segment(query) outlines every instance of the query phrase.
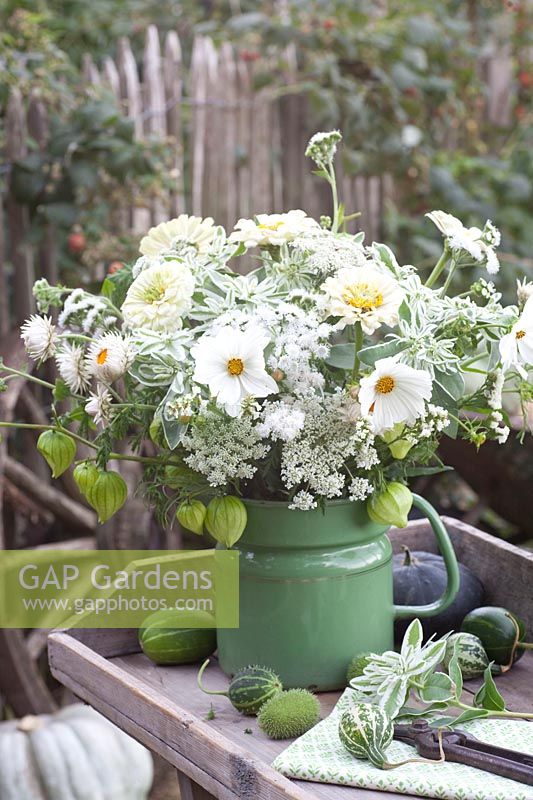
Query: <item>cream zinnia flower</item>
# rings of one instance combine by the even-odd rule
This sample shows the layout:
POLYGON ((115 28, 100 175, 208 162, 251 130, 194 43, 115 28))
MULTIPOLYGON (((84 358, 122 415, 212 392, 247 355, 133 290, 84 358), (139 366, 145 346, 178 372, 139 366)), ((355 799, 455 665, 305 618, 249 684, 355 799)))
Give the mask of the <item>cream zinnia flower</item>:
POLYGON ((430 400, 432 392, 432 378, 428 372, 400 363, 393 357, 376 361, 374 372, 361 380, 359 399, 363 415, 371 417, 374 432, 379 434, 391 429, 396 424, 402 422, 411 425, 425 413, 425 402, 430 400))
POLYGON ((53 324, 51 318, 32 315, 28 318, 21 327, 21 338, 24 342, 25 348, 31 358, 42 362, 48 359, 54 355, 57 343, 57 335, 56 328, 53 324))
POLYGON ((67 342, 63 346, 61 350, 56 356, 56 363, 61 377, 73 393, 83 392, 90 384, 91 375, 88 369, 85 354, 84 348, 76 344, 72 344, 67 342))
POLYGON ((110 383, 124 375, 134 361, 135 351, 130 339, 118 333, 107 333, 92 343, 89 347, 86 359, 88 373, 99 381, 110 383))
POLYGON ((214 221, 211 217, 204 218, 182 214, 176 218, 158 225, 150 229, 145 237, 141 240, 140 251, 142 255, 154 256, 168 250, 179 249, 184 245, 194 247, 199 253, 207 252, 216 232, 214 221))
POLYGON ((503 366, 506 370, 516 366, 520 373, 525 375, 525 371, 520 365, 520 360, 529 365, 533 365, 533 295, 526 302, 521 315, 508 334, 504 335, 500 341, 499 348, 503 366))
POLYGON ((103 424, 109 421, 111 417, 112 399, 111 395, 104 384, 98 384, 95 392, 90 394, 87 402, 85 405, 85 410, 94 420, 95 424, 103 424))
POLYGON ((251 396, 262 397, 279 392, 277 383, 265 370, 264 350, 269 341, 263 330, 250 325, 244 332, 230 327, 221 328, 215 336, 205 334, 191 350, 196 365, 193 380, 198 383, 208 385, 212 396, 216 397, 218 404, 224 406, 231 415, 237 415, 241 401, 251 396))
POLYGON ((490 274, 494 274, 499 271, 500 265, 494 249, 500 244, 501 233, 488 219, 483 230, 477 227, 466 228, 460 220, 451 215, 440 210, 436 210, 425 214, 441 232, 445 238, 449 247, 453 250, 464 250, 476 261, 483 263, 490 274))
POLYGON ((401 288, 393 278, 373 266, 342 268, 336 275, 327 279, 321 287, 326 296, 325 305, 327 316, 340 316, 342 326, 360 322, 364 333, 371 334, 383 324, 394 326, 398 321, 398 310, 404 298, 401 288))
POLYGON ((319 229, 318 223, 301 210, 292 210, 282 214, 258 214, 255 219, 239 219, 235 226, 235 230, 231 233, 229 240, 233 242, 242 242, 247 248, 271 246, 279 246, 313 230, 319 229))
POLYGON ((121 310, 123 314, 125 324, 132 329, 141 328, 156 331, 173 331, 181 326, 181 318, 191 307, 191 300, 194 290, 194 278, 189 268, 180 262, 174 261, 156 265, 141 272, 129 288, 121 310))

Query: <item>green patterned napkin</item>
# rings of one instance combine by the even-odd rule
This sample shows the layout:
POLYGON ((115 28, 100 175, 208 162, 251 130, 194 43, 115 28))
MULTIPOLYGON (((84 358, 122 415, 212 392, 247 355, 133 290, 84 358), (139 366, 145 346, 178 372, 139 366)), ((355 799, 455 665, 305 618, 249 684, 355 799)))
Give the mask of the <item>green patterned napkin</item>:
MULTIPOLYGON (((424 764, 409 764, 390 771, 379 770, 367 762, 354 758, 342 746, 337 733, 339 717, 349 704, 349 690, 342 695, 330 716, 294 742, 276 758, 272 767, 290 778, 416 795, 447 800, 533 800, 533 787, 452 762, 432 765, 424 764)), ((533 755, 533 724, 523 721, 475 720, 460 727, 476 737, 493 744, 533 755)), ((393 762, 416 756, 416 751, 409 745, 394 740, 387 752, 388 759, 393 762)))

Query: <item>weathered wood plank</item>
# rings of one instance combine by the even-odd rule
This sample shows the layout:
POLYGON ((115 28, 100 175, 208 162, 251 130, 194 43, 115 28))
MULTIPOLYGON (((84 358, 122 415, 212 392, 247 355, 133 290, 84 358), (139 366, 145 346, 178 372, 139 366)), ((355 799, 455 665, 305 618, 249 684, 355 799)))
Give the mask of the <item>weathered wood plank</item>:
POLYGON ((183 145, 182 114, 183 71, 181 47, 177 32, 169 31, 166 36, 164 47, 163 74, 165 93, 167 132, 173 153, 175 188, 171 193, 170 204, 170 216, 174 217, 185 212, 183 145))
POLYGON ((190 74, 192 110, 191 139, 192 183, 191 199, 192 207, 192 213, 196 215, 202 215, 204 197, 203 192, 203 186, 205 170, 205 148, 207 117, 208 66, 206 62, 205 41, 204 37, 196 37, 193 44, 191 61, 190 74))
MULTIPOLYGON (((161 52, 158 29, 154 24, 147 27, 144 52, 143 71, 143 105, 144 131, 145 135, 165 139, 167 130, 165 100, 165 92, 161 52)), ((158 198, 151 203, 151 222, 155 225, 169 218, 169 199, 158 198)))

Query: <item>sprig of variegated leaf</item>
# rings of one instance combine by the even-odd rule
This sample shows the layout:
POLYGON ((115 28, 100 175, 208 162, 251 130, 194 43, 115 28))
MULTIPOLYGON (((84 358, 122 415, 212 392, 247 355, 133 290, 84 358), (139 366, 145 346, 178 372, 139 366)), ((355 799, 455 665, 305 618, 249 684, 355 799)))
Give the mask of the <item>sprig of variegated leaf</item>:
POLYGON ((449 634, 438 640, 431 638, 424 644, 422 626, 417 618, 409 626, 404 637, 400 652, 388 651, 380 655, 372 653, 361 676, 352 679, 350 685, 354 692, 354 698, 379 705, 391 719, 400 719, 406 722, 422 717, 429 717, 434 726, 455 726, 474 719, 492 716, 503 717, 533 717, 532 713, 507 711, 504 699, 495 684, 490 665, 485 670, 483 683, 475 695, 473 705, 462 702, 463 680, 459 662, 459 644, 455 643, 453 655, 448 666, 448 674, 438 669, 444 655, 449 634), (442 713, 452 708, 461 711, 458 715, 445 717, 442 713), (417 707, 406 705, 411 697, 417 702, 417 707))

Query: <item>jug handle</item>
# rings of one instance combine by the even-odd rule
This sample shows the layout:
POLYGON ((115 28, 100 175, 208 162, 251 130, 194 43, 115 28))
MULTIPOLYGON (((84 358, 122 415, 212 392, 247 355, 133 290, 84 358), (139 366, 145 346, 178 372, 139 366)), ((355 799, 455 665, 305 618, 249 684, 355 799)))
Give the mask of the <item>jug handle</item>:
POLYGON ((444 560, 447 573, 447 585, 444 594, 431 604, 421 606, 395 605, 394 610, 395 618, 416 617, 426 617, 433 616, 445 610, 453 601, 459 589, 460 579, 458 562, 448 533, 439 515, 430 503, 417 494, 413 494, 413 505, 419 509, 426 517, 430 523, 438 543, 440 551, 444 560))

